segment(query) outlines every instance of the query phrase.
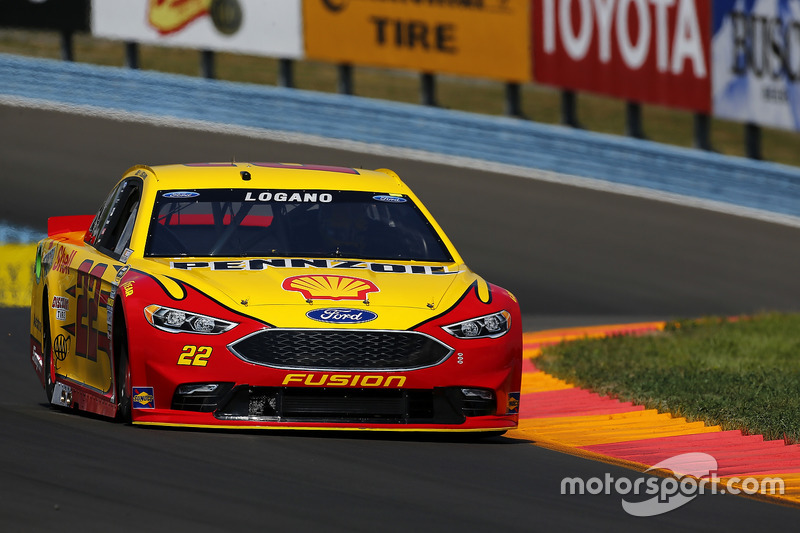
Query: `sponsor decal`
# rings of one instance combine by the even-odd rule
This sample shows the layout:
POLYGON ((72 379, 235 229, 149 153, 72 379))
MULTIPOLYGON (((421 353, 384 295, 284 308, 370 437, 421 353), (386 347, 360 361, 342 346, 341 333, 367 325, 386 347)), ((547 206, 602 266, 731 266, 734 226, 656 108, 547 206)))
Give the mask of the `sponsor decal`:
POLYGON ((52 267, 52 269, 63 274, 67 274, 70 265, 77 252, 78 251, 72 251, 71 253, 67 253, 63 247, 59 246, 55 254, 55 258, 52 267))
POLYGON ((53 341, 53 352, 55 356, 56 360, 61 361, 65 360, 70 350, 70 338, 60 333, 53 341))
POLYGON ((306 300, 320 299, 339 300, 366 300, 368 293, 379 292, 379 288, 369 280, 347 276, 329 275, 301 275, 287 278, 283 281, 282 286, 283 290, 300 292, 306 300))
POLYGON ((515 414, 519 413, 520 392, 512 392, 508 394, 507 410, 507 414, 515 414))
POLYGON ((371 311, 345 308, 323 308, 312 310, 306 313, 307 317, 317 321, 336 324, 352 324, 372 321, 378 317, 377 313, 371 311))
POLYGON ((121 286, 126 297, 129 297, 133 295, 134 291, 134 281, 129 281, 121 286))
POLYGON ((171 192, 163 193, 161 197, 170 198, 184 199, 187 198, 194 198, 200 196, 200 193, 192 191, 175 191, 171 192))
POLYGON ((271 259, 259 259, 204 262, 178 262, 174 261, 170 263, 170 268, 181 270, 208 269, 218 271, 257 271, 269 268, 308 268, 331 269, 353 269, 368 270, 379 273, 395 273, 437 275, 459 274, 461 270, 448 270, 446 266, 416 265, 410 265, 327 259, 295 259, 273 258, 271 259))
POLYGON ((41 275, 46 277, 52 266, 55 254, 56 248, 57 247, 53 246, 43 255, 41 260, 43 268, 41 275))
POLYGON ((132 387, 132 398, 133 402, 132 407, 135 409, 155 409, 154 400, 154 391, 153 387, 132 387))
POLYGON ((43 366, 43 358, 38 352, 36 346, 32 346, 31 360, 37 369, 41 370, 43 366))
POLYGON ((125 249, 121 255, 120 259, 120 263, 121 262, 126 264, 130 257, 133 252, 133 250, 129 248, 125 248, 125 249))
POLYGON ((126 265, 121 267, 120 267, 116 274, 115 279, 113 283, 114 285, 118 285, 121 280, 128 271, 130 269, 130 265, 126 265))
POLYGON ((332 387, 365 387, 398 388, 403 386, 406 380, 406 376, 398 375, 351 374, 307 373, 290 373, 285 376, 282 385, 289 385, 321 386, 332 387))
POLYGON ((33 321, 33 329, 41 334, 42 332, 42 328, 43 328, 41 320, 39 317, 34 316, 33 321))
POLYGON ((374 200, 389 203, 404 203, 408 200, 404 197, 389 195, 376 195, 372 197, 374 200))
POLYGON ((113 329, 114 300, 117 291, 117 287, 112 286, 108 296, 108 301, 106 307, 106 321, 107 329, 106 327, 108 341, 109 345, 113 345, 112 341, 113 329))
POLYGON ((68 298, 60 296, 54 296, 51 305, 52 309, 56 311, 56 319, 60 321, 64 321, 67 317, 67 313, 69 309, 69 302, 68 298))
POLYGON ((264 191, 246 191, 244 202, 268 202, 272 201, 277 202, 304 203, 328 203, 332 202, 333 198, 332 194, 328 193, 285 191, 278 192, 264 191))

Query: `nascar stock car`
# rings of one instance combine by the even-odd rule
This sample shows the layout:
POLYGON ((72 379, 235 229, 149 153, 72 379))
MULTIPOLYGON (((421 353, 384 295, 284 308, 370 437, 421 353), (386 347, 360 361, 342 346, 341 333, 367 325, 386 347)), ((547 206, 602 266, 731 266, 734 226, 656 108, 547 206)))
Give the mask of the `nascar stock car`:
POLYGON ((280 163, 206 163, 129 168, 94 216, 53 217, 48 220, 48 235, 37 246, 31 310, 31 360, 50 403, 141 424, 198 427, 341 429, 501 432, 517 426, 520 394, 522 337, 519 307, 514 295, 471 272, 425 207, 394 172, 280 163))

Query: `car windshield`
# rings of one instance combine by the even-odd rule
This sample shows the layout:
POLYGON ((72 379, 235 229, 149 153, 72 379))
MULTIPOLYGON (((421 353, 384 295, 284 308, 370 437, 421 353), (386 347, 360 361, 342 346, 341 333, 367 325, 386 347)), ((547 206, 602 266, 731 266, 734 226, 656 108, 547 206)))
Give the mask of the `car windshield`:
POLYGON ((159 191, 149 229, 145 255, 153 257, 189 256, 194 257, 234 256, 271 257, 335 257, 365 259, 391 259, 442 262, 452 262, 452 256, 433 227, 412 200, 406 196, 378 192, 316 190, 280 190, 205 189, 191 190, 159 191))

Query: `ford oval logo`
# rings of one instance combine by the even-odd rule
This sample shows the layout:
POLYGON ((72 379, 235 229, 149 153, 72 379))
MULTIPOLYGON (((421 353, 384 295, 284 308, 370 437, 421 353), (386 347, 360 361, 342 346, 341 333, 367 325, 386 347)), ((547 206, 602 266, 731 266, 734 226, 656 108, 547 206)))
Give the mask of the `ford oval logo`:
POLYGON ((307 317, 317 321, 336 324, 353 324, 367 322, 371 321, 377 318, 377 314, 371 311, 355 309, 341 308, 322 308, 311 310, 306 313, 307 317))
POLYGON ((407 201, 405 197, 401 197, 386 195, 374 195, 373 199, 378 201, 390 203, 404 203, 407 201))
POLYGON ((164 193, 162 196, 166 198, 192 198, 196 197, 200 195, 200 193, 191 191, 175 191, 173 192, 164 193))

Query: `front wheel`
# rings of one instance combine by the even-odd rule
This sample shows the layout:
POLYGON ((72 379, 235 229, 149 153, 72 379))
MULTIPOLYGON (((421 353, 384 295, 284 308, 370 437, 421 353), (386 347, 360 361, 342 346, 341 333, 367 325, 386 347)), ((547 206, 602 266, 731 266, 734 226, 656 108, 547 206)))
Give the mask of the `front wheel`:
POLYGON ((132 392, 130 370, 128 355, 127 338, 122 338, 119 344, 120 354, 117 362, 116 377, 117 390, 116 391, 118 408, 117 411, 117 419, 124 423, 131 423, 132 392))

